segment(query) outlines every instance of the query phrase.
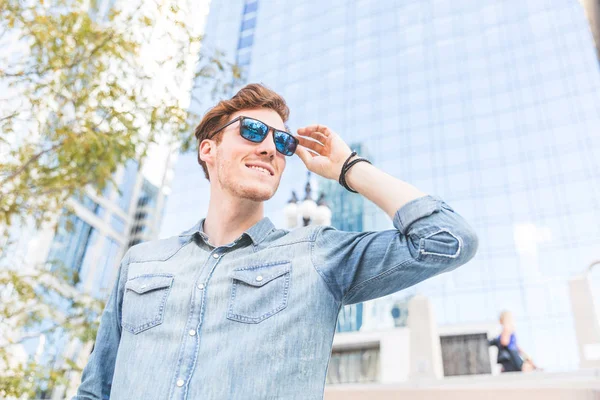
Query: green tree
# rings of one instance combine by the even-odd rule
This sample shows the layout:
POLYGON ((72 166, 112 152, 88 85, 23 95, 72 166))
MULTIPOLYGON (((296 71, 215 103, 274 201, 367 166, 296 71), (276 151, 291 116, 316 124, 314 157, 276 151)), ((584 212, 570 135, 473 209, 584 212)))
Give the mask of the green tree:
POLYGON ((38 227, 60 213, 69 198, 87 188, 102 192, 107 185, 113 185, 112 176, 128 159, 137 159, 142 163, 152 142, 188 150, 193 142, 192 128, 200 117, 187 110, 186 94, 199 92, 216 97, 229 92, 240 76, 237 66, 222 61, 224 54, 201 50, 202 37, 197 32, 189 11, 175 1, 157 0, 153 2, 116 2, 123 6, 104 11, 93 1, 75 0, 44 1, 0 0, 0 99, 0 237, 0 392, 0 398, 30 396, 63 381, 67 370, 76 367, 67 360, 66 369, 61 371, 33 362, 15 363, 10 350, 27 339, 59 329, 84 342, 94 339, 102 303, 73 289, 73 278, 61 273, 50 273, 42 265, 30 266, 10 255, 7 231, 11 227, 20 226, 31 220, 38 227))
POLYGON ((149 144, 165 138, 187 150, 192 142, 191 127, 198 119, 181 106, 182 88, 189 88, 192 81, 204 87, 206 92, 219 94, 230 89, 233 80, 239 77, 237 67, 220 62, 221 55, 198 52, 202 36, 194 35, 185 19, 187 12, 167 3, 147 3, 131 10, 113 9, 103 16, 93 8, 86 8, 84 0, 55 0, 50 4, 12 0, 0 0, 0 31, 2 35, 2 48, 13 50, 0 55, 0 85, 9 98, 3 97, 0 107, 0 221, 8 226, 29 215, 39 222, 53 211, 59 211, 68 197, 88 184, 102 191, 119 165, 132 158, 144 160, 149 144), (152 48, 152 43, 169 44, 158 49, 152 48), (197 66, 190 75, 190 64, 197 66), (190 63, 198 53, 201 58, 190 63))

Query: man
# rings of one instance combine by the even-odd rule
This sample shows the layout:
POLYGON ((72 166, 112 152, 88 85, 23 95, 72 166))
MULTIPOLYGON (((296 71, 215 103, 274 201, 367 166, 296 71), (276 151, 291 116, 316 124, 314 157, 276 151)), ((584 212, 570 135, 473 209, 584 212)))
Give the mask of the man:
POLYGON ((104 312, 95 345, 75 399, 264 399, 322 399, 326 374, 338 313, 342 306, 388 295, 468 262, 477 250, 477 236, 464 220, 445 203, 355 157, 342 138, 322 124, 299 128, 295 137, 285 131, 289 111, 283 98, 260 84, 250 84, 239 91, 232 99, 221 101, 205 115, 196 130, 199 162, 210 182, 210 202, 206 218, 177 237, 140 244, 130 249, 122 261, 116 284, 104 312), (326 178, 339 180, 348 189, 356 191, 376 204, 392 218, 396 229, 378 232, 345 233, 326 226, 310 226, 291 231, 276 229, 264 215, 263 203, 275 194, 288 157, 296 152, 309 170, 326 178))

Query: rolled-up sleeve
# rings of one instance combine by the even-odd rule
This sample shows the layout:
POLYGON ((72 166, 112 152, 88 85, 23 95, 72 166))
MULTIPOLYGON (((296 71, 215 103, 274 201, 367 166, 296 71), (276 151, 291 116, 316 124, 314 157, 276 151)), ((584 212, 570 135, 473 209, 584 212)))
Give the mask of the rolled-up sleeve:
POLYGON ((315 233, 311 256, 315 269, 323 278, 336 299, 346 305, 376 298, 396 292, 443 272, 452 270, 472 259, 477 251, 478 243, 477 235, 467 222, 442 200, 433 196, 424 196, 408 203, 397 211, 393 221, 395 229, 376 232, 342 232, 330 227, 322 227, 315 233))
POLYGON ((78 389, 77 394, 72 400, 109 400, 117 353, 121 336, 121 314, 124 288, 127 277, 129 254, 126 254, 120 265, 117 278, 103 312, 93 351, 90 356, 87 364, 83 371, 81 383, 78 389))

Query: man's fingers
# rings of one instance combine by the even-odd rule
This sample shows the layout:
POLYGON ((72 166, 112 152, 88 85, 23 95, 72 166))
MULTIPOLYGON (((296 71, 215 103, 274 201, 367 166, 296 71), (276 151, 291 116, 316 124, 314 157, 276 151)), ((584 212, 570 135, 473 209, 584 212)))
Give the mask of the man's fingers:
POLYGON ((309 137, 310 137, 324 144, 327 142, 329 136, 328 136, 323 133, 319 131, 310 131, 305 129, 306 128, 297 129, 298 135, 309 137), (301 133, 302 129, 304 129, 304 132, 305 133, 301 133))
POLYGON ((298 129, 298 134, 301 135, 314 137, 318 140, 323 141, 330 136, 332 132, 327 126, 321 125, 310 125, 303 128, 298 129))
POLYGON ((305 130, 309 132, 320 132, 326 136, 329 136, 331 133, 331 131, 327 126, 323 125, 316 124, 314 125, 309 125, 303 128, 298 129, 301 130, 305 130))
POLYGON ((308 167, 309 164, 313 157, 313 155, 309 152, 310 151, 301 145, 297 147, 295 154, 297 154, 306 166, 308 167))
POLYGON ((324 145, 322 143, 306 138, 308 137, 300 136, 296 136, 299 141, 300 145, 301 145, 317 153, 322 154, 322 153, 324 149, 324 145))

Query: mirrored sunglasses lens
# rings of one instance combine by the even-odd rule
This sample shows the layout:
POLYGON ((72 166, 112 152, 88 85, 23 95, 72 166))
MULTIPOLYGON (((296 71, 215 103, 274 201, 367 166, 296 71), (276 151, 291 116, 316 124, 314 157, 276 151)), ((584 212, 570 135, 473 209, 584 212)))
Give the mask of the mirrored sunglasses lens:
POLYGON ((268 127, 264 124, 262 122, 251 119, 243 119, 241 127, 241 135, 246 139, 256 143, 261 142, 265 139, 268 131, 268 127))
POLYGON ((286 132, 279 131, 275 131, 275 144, 277 151, 287 156, 290 156, 294 154, 297 146, 297 142, 293 136, 286 132))

